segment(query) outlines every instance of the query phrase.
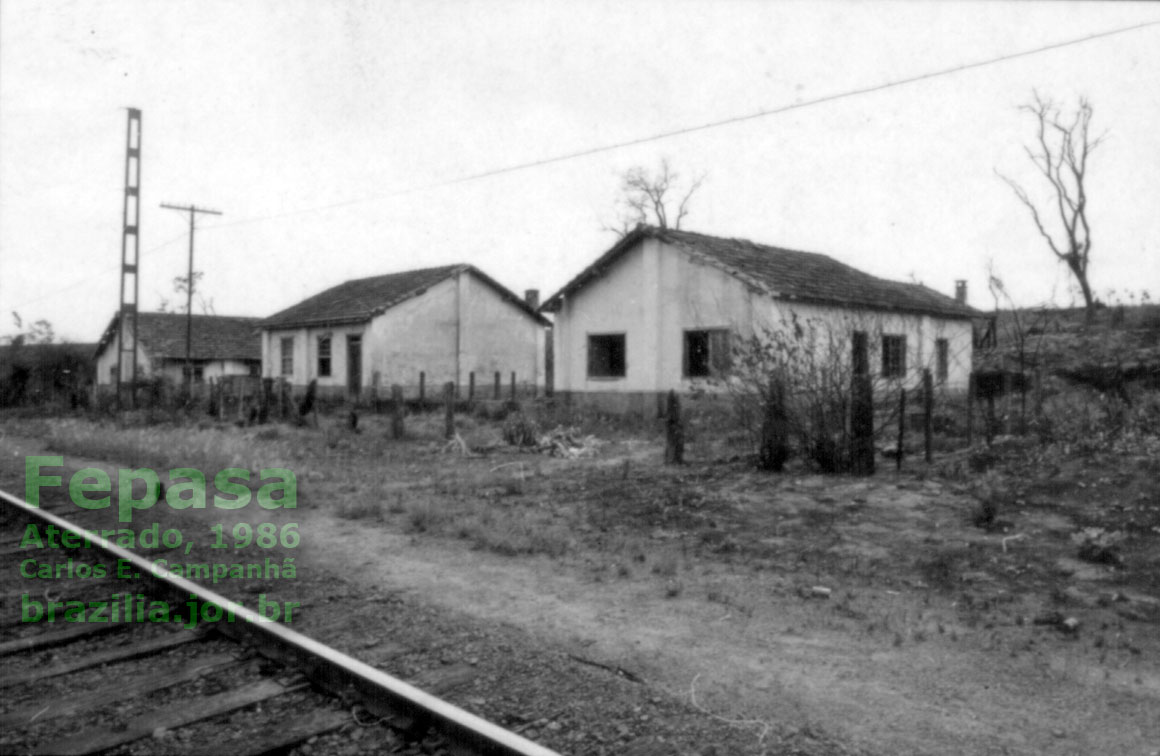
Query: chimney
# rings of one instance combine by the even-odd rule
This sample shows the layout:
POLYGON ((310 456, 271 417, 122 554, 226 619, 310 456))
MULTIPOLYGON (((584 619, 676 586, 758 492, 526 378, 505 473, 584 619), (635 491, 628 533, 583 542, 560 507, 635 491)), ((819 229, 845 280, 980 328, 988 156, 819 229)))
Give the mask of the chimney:
POLYGON ((528 306, 534 310, 538 310, 540 303, 540 295, 538 289, 526 289, 524 295, 525 301, 528 306))
POLYGON ((967 301, 967 280, 955 280, 955 298, 956 302, 966 305, 967 301))

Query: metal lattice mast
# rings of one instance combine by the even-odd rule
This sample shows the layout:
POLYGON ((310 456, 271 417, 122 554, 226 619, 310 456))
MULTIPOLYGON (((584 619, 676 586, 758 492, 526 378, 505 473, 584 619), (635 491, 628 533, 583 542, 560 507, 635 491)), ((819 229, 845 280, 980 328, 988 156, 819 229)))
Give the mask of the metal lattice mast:
POLYGON ((118 312, 118 334, 116 399, 119 410, 122 405, 122 385, 128 372, 132 408, 137 407, 136 384, 138 363, 137 350, 138 327, 140 195, 142 116, 140 109, 128 108, 126 150, 125 183, 123 210, 122 259, 120 286, 120 302, 118 312))

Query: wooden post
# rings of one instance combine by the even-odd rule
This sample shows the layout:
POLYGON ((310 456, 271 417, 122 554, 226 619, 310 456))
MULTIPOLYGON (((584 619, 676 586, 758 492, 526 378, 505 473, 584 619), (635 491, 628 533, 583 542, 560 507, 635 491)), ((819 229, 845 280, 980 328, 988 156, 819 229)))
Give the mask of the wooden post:
POLYGON ((494 375, 494 399, 498 401, 501 397, 501 373, 497 370, 494 375))
POLYGON ((896 472, 901 469, 904 452, 904 440, 906 416, 906 391, 904 386, 900 391, 899 416, 898 432, 896 452, 896 472))
POLYGON ((455 433, 454 416, 455 394, 455 383, 450 381, 444 384, 444 400, 445 422, 445 438, 450 439, 454 437, 455 433))
POLYGON ((405 409, 402 386, 394 383, 391 387, 392 406, 391 433, 392 438, 397 440, 403 438, 405 434, 404 419, 404 413, 405 409))
POLYGON ((853 339, 853 373, 851 404, 851 462, 853 474, 865 476, 873 475, 875 467, 875 453, 873 437, 873 398, 871 380, 869 373, 869 359, 868 338, 866 332, 855 332, 853 339))
POLYGON ((666 442, 664 462, 667 465, 683 465, 684 437, 680 401, 674 389, 669 391, 666 412, 666 442))
POLYGON ((771 377, 766 394, 762 398, 761 408, 763 415, 758 456, 758 467, 763 470, 777 472, 782 471, 789 454, 785 388, 776 377, 771 377))
POLYGON ((985 423, 985 437, 987 445, 991 446, 996 425, 994 391, 988 391, 987 398, 987 415, 985 423))
POLYGON ((238 382, 237 400, 238 406, 237 417, 239 421, 244 422, 246 420, 244 407, 245 391, 245 386, 246 382, 243 378, 239 377, 238 382))
POLYGON ((933 407, 933 381, 931 371, 928 367, 923 373, 924 403, 924 446, 925 462, 929 464, 932 460, 933 407))
POLYGON ((221 422, 225 420, 225 401, 227 390, 226 382, 223 375, 218 384, 219 386, 218 397, 219 401, 218 414, 218 418, 221 422))
POLYGON ((419 404, 420 408, 423 408, 425 403, 425 372, 421 371, 419 377, 419 404))
POLYGON ((261 384, 262 396, 259 413, 259 421, 263 424, 267 422, 269 417, 273 382, 273 378, 261 378, 261 384))
POLYGON ((475 388, 475 374, 472 370, 469 374, 469 380, 468 401, 471 402, 474 400, 475 388))
POLYGON ((968 383, 967 408, 967 420, 966 424, 967 430, 967 443, 969 449, 973 444, 973 425, 974 405, 977 382, 975 372, 971 371, 969 374, 968 383))
POLYGON ((512 370, 510 381, 510 400, 515 403, 516 400, 516 372, 512 370))

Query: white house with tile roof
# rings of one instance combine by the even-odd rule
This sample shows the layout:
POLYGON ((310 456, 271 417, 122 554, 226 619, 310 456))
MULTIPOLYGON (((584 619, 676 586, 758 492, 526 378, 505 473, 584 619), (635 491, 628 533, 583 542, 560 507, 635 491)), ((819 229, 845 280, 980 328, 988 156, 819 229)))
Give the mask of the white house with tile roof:
MULTIPOLYGON (((182 313, 143 313, 137 314, 138 370, 141 377, 163 378, 177 384, 182 383, 185 370, 187 326, 190 334, 192 378, 195 384, 231 375, 258 375, 261 363, 261 348, 258 330, 259 318, 194 314, 190 320, 182 313)), ((98 386, 116 385, 119 336, 119 315, 114 315, 96 347, 94 358, 98 386)))
POLYGON ((940 387, 951 390, 966 390, 972 357, 972 318, 979 314, 965 304, 965 289, 957 300, 922 286, 879 279, 825 256, 677 230, 638 226, 544 303, 542 310, 555 314, 553 337, 555 388, 564 398, 615 411, 647 412, 669 391, 720 390, 720 382, 709 380, 727 374, 740 341, 777 329, 804 328, 822 334, 847 356, 856 331, 868 335, 871 372, 883 386, 915 385, 927 367, 940 387))
POLYGON ((498 373, 505 399, 509 394, 513 373, 520 395, 532 393, 544 385, 545 343, 548 321, 536 311, 535 291, 530 290, 523 300, 472 265, 461 264, 402 272, 348 281, 311 297, 262 321, 262 376, 280 378, 299 388, 316 379, 320 395, 357 399, 376 386, 381 396, 393 384, 401 384, 408 399, 422 392, 434 399, 445 382, 453 382, 464 399, 475 385, 475 398, 493 398, 498 373))

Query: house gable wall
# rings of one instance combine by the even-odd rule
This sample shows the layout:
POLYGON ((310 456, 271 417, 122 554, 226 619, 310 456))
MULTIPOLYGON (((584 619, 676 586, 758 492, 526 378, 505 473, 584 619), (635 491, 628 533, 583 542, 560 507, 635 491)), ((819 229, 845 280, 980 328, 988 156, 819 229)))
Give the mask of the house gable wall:
MULTIPOLYGON (((875 381, 883 387, 916 386, 924 366, 935 370, 935 339, 944 338, 948 341, 949 373, 945 388, 965 391, 971 364, 971 322, 921 315, 869 311, 778 300, 753 290, 730 274, 679 249, 650 238, 627 251, 603 273, 563 302, 557 317, 555 344, 557 387, 562 392, 592 395, 651 394, 700 388, 715 392, 723 387, 684 376, 684 332, 690 330, 728 328, 734 340, 777 329, 792 329, 795 321, 806 331, 817 333, 817 347, 824 352, 832 335, 841 340, 833 350, 848 362, 850 358, 850 333, 858 329, 869 333, 871 375, 882 378, 881 334, 906 335, 907 353, 905 378, 875 381), (590 378, 587 374, 588 335, 596 333, 624 333, 626 337, 626 375, 622 378, 590 378)), ((647 397, 639 406, 651 407, 647 397)))
POLYGON ((316 377, 323 394, 343 393, 347 385, 347 336, 362 334, 361 387, 367 389, 374 387, 376 375, 380 392, 387 392, 392 384, 402 385, 407 396, 416 396, 423 373, 427 397, 435 397, 447 381, 457 382, 462 396, 474 370, 478 386, 490 383, 496 370, 502 373, 505 390, 513 370, 521 387, 543 385, 544 327, 474 275, 465 272, 435 284, 426 291, 386 310, 366 323, 337 326, 263 330, 263 376, 281 378, 280 338, 294 337, 294 365, 290 383, 301 387, 316 377), (332 337, 330 377, 317 377, 319 337, 326 334, 332 337))

